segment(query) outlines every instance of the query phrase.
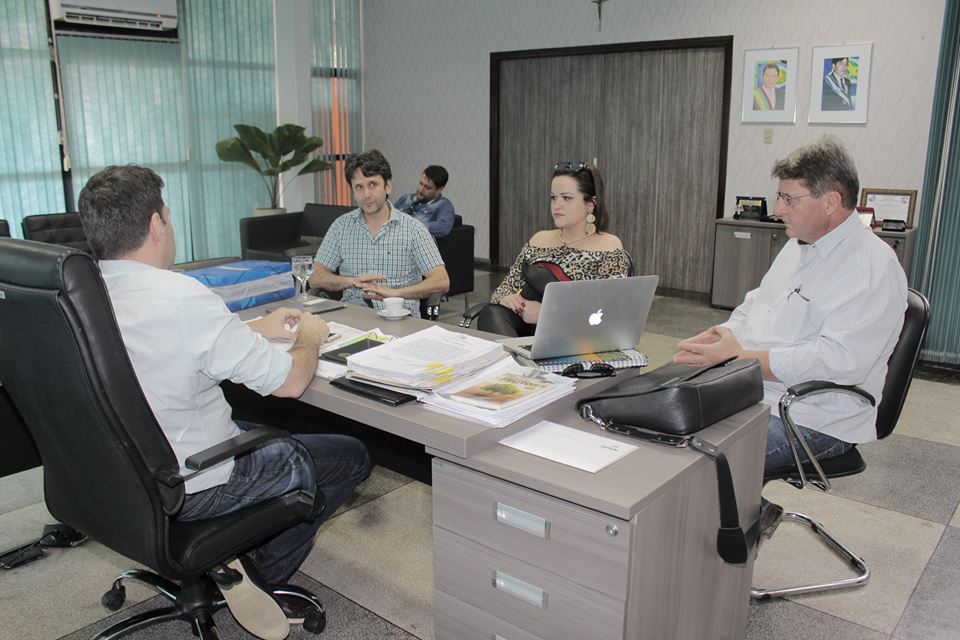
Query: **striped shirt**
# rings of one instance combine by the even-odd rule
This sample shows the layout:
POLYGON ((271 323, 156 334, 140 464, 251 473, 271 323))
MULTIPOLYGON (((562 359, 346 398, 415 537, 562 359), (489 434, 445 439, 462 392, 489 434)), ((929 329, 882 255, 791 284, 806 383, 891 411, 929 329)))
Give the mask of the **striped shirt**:
MULTIPOLYGON (((419 283, 427 271, 444 264, 435 241, 425 225, 410 216, 397 211, 388 203, 390 214, 388 221, 379 230, 375 238, 371 238, 370 231, 360 207, 337 218, 328 230, 314 260, 331 271, 347 277, 352 277, 367 274, 381 274, 387 277, 386 287, 399 288, 419 283)), ((344 302, 363 303, 363 293, 361 289, 349 288, 343 291, 344 302)), ((419 300, 407 299, 404 306, 419 317, 419 300)), ((372 302, 378 310, 383 308, 383 302, 376 300, 372 302)))
MULTIPOLYGON (((860 386, 880 402, 889 357, 900 334, 906 308, 906 277, 892 249, 851 214, 842 224, 813 244, 801 245, 793 238, 783 248, 756 290, 749 292, 725 324, 746 350, 768 351, 771 370, 780 382, 765 381, 765 402, 777 412, 778 400, 788 387, 808 380, 826 380, 840 384, 860 386)), ((839 393, 813 396, 791 407, 791 416, 796 423, 847 442, 859 443, 876 440, 876 408, 854 397, 839 393)))

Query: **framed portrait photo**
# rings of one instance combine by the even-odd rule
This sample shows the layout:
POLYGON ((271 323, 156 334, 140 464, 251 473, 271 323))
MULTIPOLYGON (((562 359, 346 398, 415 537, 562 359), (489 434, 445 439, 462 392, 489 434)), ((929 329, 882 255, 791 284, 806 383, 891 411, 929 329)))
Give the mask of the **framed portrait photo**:
POLYGON ((814 47, 813 52, 809 114, 808 123, 866 123, 870 83, 872 43, 861 44, 814 47))
POLYGON ((796 99, 798 68, 798 48, 778 48, 776 49, 751 49, 745 51, 744 62, 741 123, 796 123, 796 99))

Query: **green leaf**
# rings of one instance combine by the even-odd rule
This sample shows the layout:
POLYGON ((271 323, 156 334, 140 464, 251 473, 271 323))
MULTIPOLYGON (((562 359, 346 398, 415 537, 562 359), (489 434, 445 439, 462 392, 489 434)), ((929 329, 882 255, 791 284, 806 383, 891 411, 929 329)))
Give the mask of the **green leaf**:
POLYGON ((301 168, 297 175, 302 175, 310 173, 315 173, 328 170, 332 168, 332 165, 319 159, 313 159, 301 168))
POLYGON ((227 138, 216 143, 216 153, 221 160, 227 162, 236 162, 244 164, 250 167, 259 173, 261 172, 261 168, 248 149, 240 139, 236 138, 227 138))
POLYGON ((270 139, 270 136, 257 127, 249 125, 235 124, 234 128, 237 132, 240 140, 250 151, 258 154, 266 159, 274 155, 273 146, 270 139))
POLYGON ((280 157, 285 156, 298 150, 305 138, 304 134, 305 130, 302 126, 291 124, 285 124, 277 127, 273 133, 275 141, 275 154, 280 157))

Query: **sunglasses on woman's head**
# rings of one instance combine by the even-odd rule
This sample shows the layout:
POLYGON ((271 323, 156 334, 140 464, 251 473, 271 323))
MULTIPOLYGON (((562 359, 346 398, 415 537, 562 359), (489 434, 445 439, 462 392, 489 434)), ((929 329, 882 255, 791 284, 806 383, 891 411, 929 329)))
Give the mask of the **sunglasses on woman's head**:
POLYGON ((562 161, 564 162, 559 162, 554 166, 554 170, 567 171, 571 171, 575 173, 585 169, 590 165, 584 162, 570 162, 562 161))
POLYGON ((588 369, 581 363, 574 363, 565 368, 561 373, 562 376, 578 378, 589 378, 610 377, 615 376, 615 370, 613 366, 607 363, 601 362, 596 362, 588 369))

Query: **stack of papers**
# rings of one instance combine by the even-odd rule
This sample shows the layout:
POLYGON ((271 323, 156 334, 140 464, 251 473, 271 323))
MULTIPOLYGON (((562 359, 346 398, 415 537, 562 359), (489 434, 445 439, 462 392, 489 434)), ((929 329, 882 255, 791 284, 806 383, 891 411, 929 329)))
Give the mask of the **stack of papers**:
POLYGON ((449 331, 437 326, 432 327, 392 341, 380 346, 347 357, 348 375, 405 389, 433 389, 476 372, 505 357, 502 346, 497 343, 466 334, 449 331))
POLYGON ((522 367, 511 359, 504 359, 474 375, 439 388, 419 398, 427 407, 445 413, 474 419, 496 427, 502 427, 573 391, 575 387, 575 379, 562 377, 536 368, 522 367))

